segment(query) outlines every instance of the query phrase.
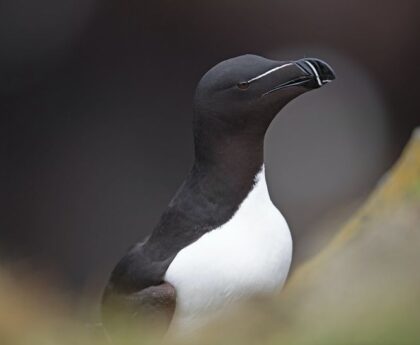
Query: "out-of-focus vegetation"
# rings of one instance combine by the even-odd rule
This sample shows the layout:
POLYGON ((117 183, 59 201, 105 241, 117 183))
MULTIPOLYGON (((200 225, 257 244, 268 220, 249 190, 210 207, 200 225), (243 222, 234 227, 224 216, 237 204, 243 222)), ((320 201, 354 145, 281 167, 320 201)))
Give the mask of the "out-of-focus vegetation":
MULTIPOLYGON (((296 270, 289 280, 288 285, 273 304, 254 304, 247 314, 253 317, 235 318, 232 328, 236 337, 254 344, 260 339, 260 343, 273 344, 420 344, 420 131, 417 130, 398 162, 380 182, 363 207, 343 228, 336 237, 322 253, 296 270)), ((212 339, 213 343, 225 343, 222 338, 212 339)))
MULTIPOLYGON (((420 131, 417 130, 398 162, 382 180, 360 211, 349 221, 321 254, 300 267, 292 274, 286 287, 275 300, 256 300, 240 307, 236 313, 216 322, 194 338, 181 340, 182 343, 207 344, 405 344, 420 344, 420 131)), ((18 286, 4 272, 0 274, 0 345, 19 344, 109 344, 100 327, 89 327, 72 317, 68 307, 57 295, 48 292, 48 285, 34 287, 18 286)), ((154 343, 153 336, 144 331, 144 337, 127 338, 127 343, 154 343)), ((175 340, 167 339, 170 344, 175 340)))

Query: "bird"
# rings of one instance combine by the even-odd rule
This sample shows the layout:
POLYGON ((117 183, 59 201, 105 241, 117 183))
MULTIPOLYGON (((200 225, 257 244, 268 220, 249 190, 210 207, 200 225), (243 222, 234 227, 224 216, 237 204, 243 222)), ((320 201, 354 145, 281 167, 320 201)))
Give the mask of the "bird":
POLYGON ((199 81, 194 95, 193 114, 194 164, 149 236, 132 246, 113 269, 102 296, 102 317, 105 328, 111 329, 118 320, 135 326, 143 320, 161 320, 165 331, 188 332, 199 328, 237 303, 253 296, 273 294, 284 286, 291 264, 293 247, 290 229, 284 217, 271 200, 265 178, 264 155, 264 137, 272 121, 285 105, 307 91, 319 88, 335 79, 335 72, 326 62, 315 58, 304 58, 297 60, 278 61, 251 54, 247 54, 222 61, 211 68, 199 81))

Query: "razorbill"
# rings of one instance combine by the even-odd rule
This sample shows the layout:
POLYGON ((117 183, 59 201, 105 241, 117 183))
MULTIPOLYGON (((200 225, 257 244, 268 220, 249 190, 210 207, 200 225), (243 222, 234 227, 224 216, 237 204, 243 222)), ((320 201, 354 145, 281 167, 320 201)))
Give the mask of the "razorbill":
POLYGON ((237 301, 258 294, 269 294, 281 288, 288 274, 292 256, 292 240, 288 225, 282 215, 271 201, 265 180, 263 152, 265 134, 270 124, 280 110, 291 100, 307 91, 320 87, 335 78, 334 72, 329 65, 318 59, 307 58, 295 61, 276 61, 253 55, 244 55, 221 62, 209 70, 199 82, 195 93, 193 122, 195 157, 193 167, 169 204, 153 231, 145 240, 134 245, 115 267, 103 294, 102 313, 105 326, 111 328, 117 314, 119 321, 134 323, 141 320, 158 317, 166 320, 171 329, 182 331, 196 328, 237 301))

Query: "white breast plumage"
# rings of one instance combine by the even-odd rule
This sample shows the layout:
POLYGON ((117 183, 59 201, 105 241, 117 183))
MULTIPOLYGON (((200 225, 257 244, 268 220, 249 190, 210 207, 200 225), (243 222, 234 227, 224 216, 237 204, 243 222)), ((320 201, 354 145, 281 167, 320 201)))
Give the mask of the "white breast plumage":
POLYGON ((254 294, 269 293, 281 288, 288 274, 292 255, 292 241, 288 226, 282 215, 272 203, 266 186, 264 166, 256 177, 256 182, 253 188, 232 218, 222 226, 204 235, 195 242, 181 250, 168 268, 164 279, 175 287, 177 294, 176 310, 171 327, 179 329, 187 329, 198 326, 210 315, 235 301, 254 294))

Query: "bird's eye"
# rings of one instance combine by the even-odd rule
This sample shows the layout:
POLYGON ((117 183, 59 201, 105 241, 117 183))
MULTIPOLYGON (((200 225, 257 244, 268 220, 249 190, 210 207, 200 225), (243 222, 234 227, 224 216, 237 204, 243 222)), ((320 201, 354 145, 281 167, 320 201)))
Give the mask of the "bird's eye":
POLYGON ((249 88, 250 83, 248 82, 241 82, 237 84, 237 87, 241 90, 245 90, 249 88))

